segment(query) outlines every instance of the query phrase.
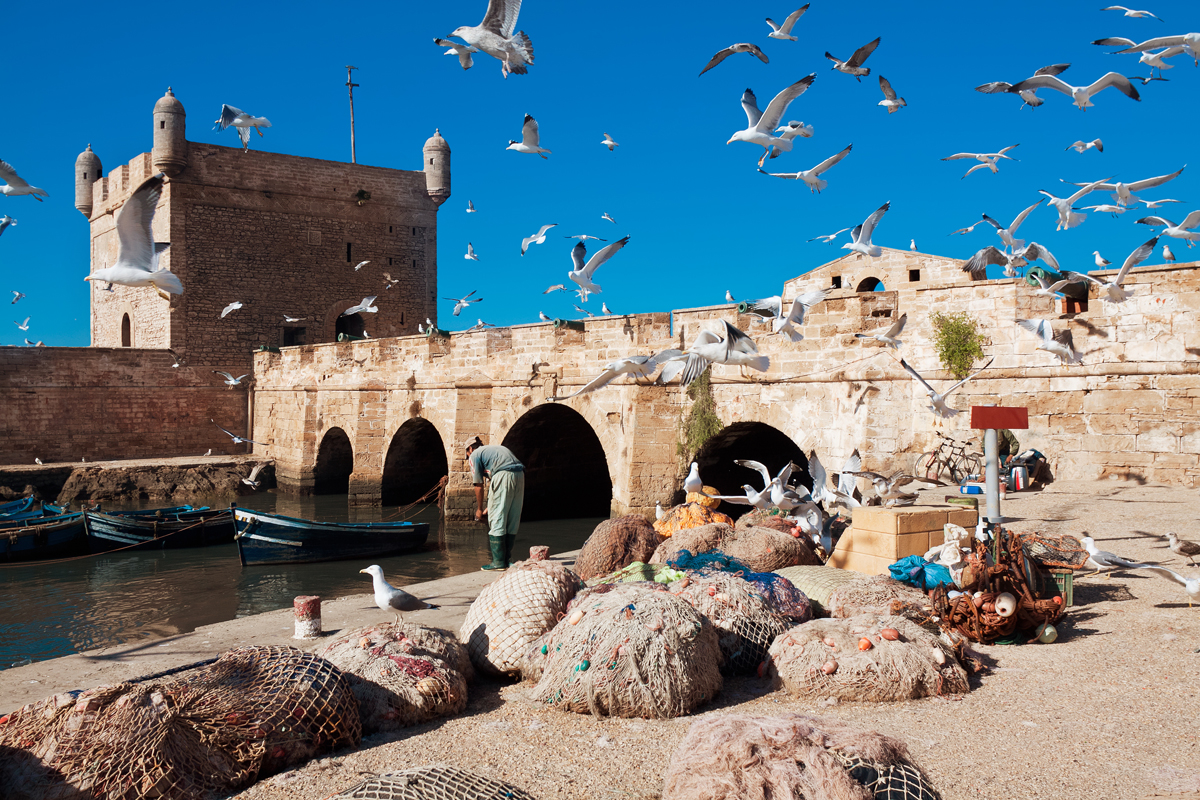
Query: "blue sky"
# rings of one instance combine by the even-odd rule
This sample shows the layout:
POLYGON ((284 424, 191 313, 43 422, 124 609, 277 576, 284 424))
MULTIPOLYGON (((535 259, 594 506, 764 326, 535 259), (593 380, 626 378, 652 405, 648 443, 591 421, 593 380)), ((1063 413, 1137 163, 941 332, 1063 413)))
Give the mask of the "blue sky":
MULTIPOLYGON (((0 139, 0 157, 50 194, 48 202, 0 197, 0 210, 20 221, 0 238, 0 289, 28 294, 0 324, 0 345, 40 339, 51 345, 88 345, 88 224, 73 206, 73 163, 89 141, 108 171, 151 147, 151 108, 169 83, 188 110, 188 139, 236 145, 235 134, 210 130, 223 102, 269 117, 274 125, 253 148, 327 159, 349 160, 345 64, 357 65, 356 115, 359 163, 419 170, 423 141, 439 126, 453 150, 453 195, 439 213, 439 296, 480 293, 471 320, 451 318, 449 302, 439 308, 444 328, 466 327, 476 317, 501 325, 537 321, 537 312, 577 318, 567 294, 541 295, 543 288, 567 281, 572 242, 553 234, 631 235, 630 244, 595 275, 604 291, 585 306, 598 314, 601 299, 619 314, 718 304, 727 288, 740 299, 778 294, 783 282, 844 252, 806 239, 857 224, 887 199, 893 204, 874 238, 879 244, 959 257, 999 241, 986 225, 964 237, 946 235, 987 213, 1006 223, 1045 189, 1065 196, 1067 181, 1147 178, 1196 162, 1199 71, 1185 55, 1135 103, 1109 88, 1085 114, 1059 93, 1041 91, 1047 103, 1032 111, 1015 96, 978 94, 972 87, 992 80, 1019 81, 1048 63, 1071 62, 1065 81, 1086 85, 1108 70, 1147 75, 1135 56, 1115 56, 1089 42, 1105 36, 1146 37, 1200 30, 1200 8, 1191 0, 1157 0, 1149 7, 1167 21, 1128 19, 1096 2, 922 3, 815 1, 795 29, 799 42, 769 40, 765 16, 781 21, 797 3, 560 3, 526 0, 518 24, 532 39, 537 59, 527 75, 502 80, 498 62, 482 53, 468 72, 430 41, 483 18, 484 0, 413 4, 368 2, 345 5, 245 2, 197 13, 194 6, 131 1, 112 14, 83 3, 17 3, 6 10, 6 135, 0 139), (801 184, 757 174, 758 146, 724 142, 746 124, 739 97, 750 86, 763 108, 778 91, 811 72, 817 81, 784 115, 815 125, 815 135, 768 164, 773 172, 804 170, 853 143, 852 155, 825 175, 831 185, 818 197, 801 184), (1015 162, 959 180, 971 163, 937 160, 956 151, 993 151, 1016 142, 1015 162), (830 70, 826 49, 843 58, 878 35, 883 38, 863 82, 830 70), (549 160, 505 151, 527 112, 538 118, 549 160), (746 40, 768 53, 770 65, 740 54, 697 78, 714 51, 746 40), (881 107, 876 74, 884 74, 910 106, 890 116, 881 107), (548 241, 519 256, 520 238, 556 221, 548 241), (1106 152, 1063 152, 1067 144, 1099 137, 1106 152), (613 154, 599 143, 605 130, 622 144, 613 154), (468 240, 480 255, 478 263, 462 259, 468 240), (11 323, 32 316, 27 335, 11 323), (469 198, 480 213, 464 213, 469 198)), ((1054 232, 1055 213, 1039 208, 1020 233, 1052 249, 1066 268, 1087 269, 1096 249, 1115 263, 1154 234, 1133 210, 1118 219, 1096 214, 1072 231, 1054 232)), ((1200 205, 1200 162, 1149 196, 1188 200, 1156 211, 1177 220, 1200 205)), ((1188 259, 1182 242, 1171 242, 1181 261, 1188 259)))

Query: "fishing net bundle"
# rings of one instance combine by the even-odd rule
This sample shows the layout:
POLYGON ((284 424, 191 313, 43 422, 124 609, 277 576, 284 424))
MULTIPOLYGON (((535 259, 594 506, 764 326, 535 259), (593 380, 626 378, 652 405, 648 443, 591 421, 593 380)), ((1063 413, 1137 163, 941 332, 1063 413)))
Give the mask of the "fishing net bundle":
POLYGON ((358 706, 341 670, 326 660, 294 648, 252 646, 224 653, 215 663, 169 681, 122 684, 56 695, 26 706, 0 720, 0 753, 9 747, 26 751, 32 758, 19 760, 18 771, 0 775, 0 797, 63 800, 83 796, 105 800, 186 799, 226 794, 324 752, 359 744, 361 736, 358 706))
POLYGON ((467 684, 475 675, 465 648, 452 632, 411 623, 405 624, 385 623, 343 633, 321 652, 321 656, 342 669, 357 701, 364 735, 393 730, 461 712, 467 706, 467 684))
POLYGON ((757 509, 753 509, 739 518, 735 525, 736 529, 741 530, 751 527, 767 527, 788 534, 795 527, 794 523, 788 521, 783 514, 765 512, 757 509))
POLYGON ((690 574, 695 573, 705 575, 715 572, 730 573, 755 585, 776 612, 794 619, 793 625, 805 622, 812 618, 811 605, 808 598, 787 579, 776 572, 755 572, 736 559, 719 552, 695 554, 682 549, 669 561, 669 566, 690 574))
MULTIPOLYGON (((671 537, 681 531, 716 523, 726 524, 731 526, 735 523, 730 516, 715 510, 715 504, 711 506, 701 502, 690 500, 668 510, 662 519, 657 520, 652 524, 655 530, 661 537, 671 537)), ((688 498, 694 497, 697 493, 691 493, 688 498)))
POLYGON ((469 609, 459 634, 475 667, 485 673, 496 675, 517 673, 524 652, 528 645, 555 625, 562 615, 568 603, 584 585, 578 576, 557 561, 521 561, 513 565, 497 580, 483 588, 469 609))
POLYGON ((648 561, 662 539, 648 520, 640 515, 627 515, 602 521, 584 543, 576 559, 575 570, 584 581, 607 575, 632 563, 648 561))
POLYGON ((651 563, 669 563, 680 550, 689 550, 693 555, 718 551, 745 564, 753 572, 767 572, 798 564, 820 564, 819 558, 803 541, 788 534, 768 528, 752 527, 739 530, 725 524, 711 524, 678 532, 659 546, 651 559, 651 563))
POLYGON ((368 779, 328 800, 535 800, 532 795, 512 785, 450 766, 435 765, 420 767, 368 779))
POLYGON ((924 591, 884 575, 858 577, 836 588, 831 592, 828 607, 830 615, 835 618, 845 618, 866 614, 902 616, 919 623, 929 619, 932 614, 932 603, 924 591))
POLYGON ((582 591, 563 620, 529 648, 521 668, 524 679, 538 681, 528 697, 540 704, 566 711, 622 717, 671 718, 686 714, 709 700, 723 687, 720 666, 722 659, 717 633, 711 623, 688 603, 657 584, 612 584, 582 591))
POLYGON ((925 696, 967 692, 969 687, 966 672, 956 659, 952 649, 936 636, 904 617, 865 614, 851 618, 815 620, 796 627, 778 637, 769 649, 770 662, 766 670, 776 688, 783 687, 792 695, 817 699, 833 697, 843 701, 881 702, 913 699, 925 696), (888 640, 880 632, 890 630, 899 635, 896 640, 888 640))
POLYGON ((756 800, 793 798, 801 800, 940 800, 940 796, 925 773, 914 764, 903 742, 869 730, 853 727, 832 719, 799 714, 768 717, 734 714, 707 717, 693 723, 672 757, 665 778, 662 800, 756 800))
POLYGON ((591 579, 587 581, 588 586, 597 586, 605 584, 643 582, 655 582, 663 584, 669 584, 685 576, 685 572, 664 564, 650 564, 636 561, 623 568, 609 574, 591 579))
POLYGON ((813 616, 828 616, 832 593, 838 587, 863 577, 863 573, 826 566, 801 565, 782 568, 774 571, 778 574, 786 578, 810 600, 813 616))
POLYGON ((1081 569, 1089 558, 1089 554, 1079 539, 1071 535, 1053 536, 1031 533, 1013 534, 1019 536, 1021 545, 1025 551, 1026 555, 1043 568, 1081 569))

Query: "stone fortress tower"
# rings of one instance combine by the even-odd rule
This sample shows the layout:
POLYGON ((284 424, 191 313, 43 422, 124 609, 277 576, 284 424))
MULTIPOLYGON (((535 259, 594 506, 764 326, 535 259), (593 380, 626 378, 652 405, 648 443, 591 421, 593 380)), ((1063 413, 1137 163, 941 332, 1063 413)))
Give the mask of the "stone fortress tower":
POLYGON ((264 345, 276 347, 337 341, 339 334, 377 338, 416 333, 418 323, 437 316, 437 208, 450 196, 450 147, 438 131, 424 144, 422 172, 366 166, 186 141, 186 109, 170 88, 153 106, 153 149, 103 175, 99 156, 88 147, 76 160, 76 206, 90 222, 91 269, 112 265, 117 256, 116 212, 144 180, 161 171, 168 176, 154 221, 155 240, 164 248, 159 263, 175 272, 186 287, 183 295, 164 300, 150 287, 91 285, 93 347, 171 348, 188 365, 250 372, 251 352, 264 345), (376 294, 378 313, 340 317, 341 312, 376 294), (236 300, 244 306, 221 319, 221 310, 236 300), (395 281, 389 290, 384 272, 395 281), (360 261, 371 263, 355 272, 360 261))

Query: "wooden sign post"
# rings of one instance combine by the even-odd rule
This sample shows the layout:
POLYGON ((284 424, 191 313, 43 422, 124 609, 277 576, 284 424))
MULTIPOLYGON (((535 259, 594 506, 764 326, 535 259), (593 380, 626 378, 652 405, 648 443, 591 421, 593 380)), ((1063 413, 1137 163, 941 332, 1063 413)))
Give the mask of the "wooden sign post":
POLYGON ((1001 521, 999 497, 999 471, 997 430, 1002 429, 1028 429, 1028 409, 1023 407, 981 406, 971 406, 971 428, 984 430, 985 481, 987 504, 987 520, 990 526, 998 525, 1001 521))

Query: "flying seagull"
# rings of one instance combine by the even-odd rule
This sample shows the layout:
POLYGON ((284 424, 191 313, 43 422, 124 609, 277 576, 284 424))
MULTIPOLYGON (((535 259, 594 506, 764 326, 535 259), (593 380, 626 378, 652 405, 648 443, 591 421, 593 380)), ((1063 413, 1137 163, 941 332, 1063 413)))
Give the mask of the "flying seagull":
POLYGON ((1005 147, 995 153, 957 153, 950 156, 941 158, 942 161, 973 159, 977 160, 981 163, 974 166, 961 177, 964 178, 978 169, 987 167, 994 174, 999 172, 996 161, 1000 159, 1017 160, 1004 154, 1019 146, 1018 144, 1005 147))
POLYGON ((1031 275, 1038 282, 1038 287, 1034 291, 1034 295, 1053 298, 1059 296, 1064 288, 1075 281, 1071 278, 1065 278, 1052 284, 1048 283, 1040 273, 1035 272, 1031 275))
POLYGON ((6 214, 0 217, 0 235, 2 235, 9 226, 16 226, 18 221, 6 214))
POLYGON ((992 265, 1003 266, 1005 276, 1014 277, 1018 274, 1014 268, 1026 266, 1029 261, 1041 260, 1056 271, 1060 268, 1057 260, 1048 249, 1034 242, 1026 246, 1015 248, 1012 253, 1006 253, 992 246, 981 249, 963 264, 962 270, 970 274, 973 280, 986 280, 986 267, 992 265))
POLYGON ((1114 53, 1119 54, 1139 53, 1164 48, 1183 47, 1195 60, 1200 61, 1200 31, 1185 34, 1156 37, 1140 43, 1132 43, 1131 40, 1120 38, 1109 38, 1093 41, 1093 45, 1108 46, 1116 45, 1125 48, 1114 53))
POLYGON ((872 333, 859 333, 855 334, 855 338, 866 339, 874 339, 894 349, 898 349, 904 343, 897 338, 902 331, 907 321, 907 314, 905 311, 889 328, 880 330, 872 333))
POLYGON ((466 208, 467 213, 476 213, 477 211, 472 202, 474 201, 468 200, 468 205, 467 210, 466 208))
POLYGON ((307 318, 298 318, 294 317, 284 314, 283 316, 285 323, 294 323, 303 321, 307 318))
POLYGON ((573 394, 561 397, 550 397, 551 401, 567 400, 594 391, 607 385, 621 375, 626 374, 634 378, 650 378, 660 365, 666 363, 669 359, 682 355, 681 351, 676 349, 662 351, 652 356, 638 355, 622 358, 610 363, 601 374, 573 394))
POLYGON ((893 113, 906 106, 907 104, 904 98, 898 97, 890 83, 884 76, 880 75, 878 79, 880 88, 885 98, 877 104, 886 107, 889 114, 893 113))
POLYGON ((982 220, 967 227, 958 229, 947 236, 952 236, 958 234, 964 235, 973 232, 973 231, 977 225, 982 224, 982 220))
POLYGON ((1105 570, 1109 570, 1109 578, 1112 571, 1120 569, 1132 569, 1153 567, 1156 565, 1130 561, 1108 551, 1099 550, 1096 546, 1093 538, 1089 536, 1080 540, 1089 554, 1089 557, 1084 566, 1097 570, 1093 575, 1105 570))
MULTIPOLYGON (((396 624, 400 624, 402 612, 429 609, 436 609, 440 607, 419 599, 404 590, 393 587, 385 580, 382 569, 377 565, 372 565, 359 572, 371 575, 373 582, 375 604, 382 610, 393 612, 396 616, 396 624)), ((504 0, 492 0, 489 10, 490 15, 492 5, 501 5, 504 0)), ((520 3, 515 0, 508 1, 519 8, 520 3)))
POLYGON ((981 221, 990 224, 995 227, 1002 242, 1008 247, 1018 249, 1024 246, 1024 240, 1016 239, 1015 235, 1022 224, 1032 211, 1038 207, 1043 201, 1039 201, 1020 212, 1011 224, 1006 229, 997 221, 986 214, 982 215, 981 221))
POLYGON ((557 223, 552 224, 543 225, 538 232, 528 237, 522 238, 521 249, 521 255, 523 256, 531 244, 541 244, 545 242, 547 231, 557 225, 557 223))
POLYGON ((796 328, 803 325, 805 316, 809 308, 824 300, 832 289, 823 289, 797 296, 793 301, 787 316, 779 316, 773 322, 773 332, 777 334, 784 334, 794 343, 801 341, 804 337, 796 328))
POLYGON ((270 121, 264 117, 255 117, 227 104, 223 104, 219 118, 214 123, 214 129, 224 130, 231 126, 236 129, 244 149, 248 149, 250 138, 250 131, 252 127, 262 138, 263 134, 261 128, 266 127, 271 127, 270 121))
POLYGON ((1035 334, 1039 339, 1036 349, 1045 351, 1057 357, 1062 365, 1080 364, 1080 357, 1073 347, 1073 338, 1069 329, 1065 329, 1056 333, 1053 331, 1051 321, 1046 319, 1034 320, 1017 319, 1016 324, 1022 328, 1035 334))
POLYGON ((758 46, 750 43, 737 43, 719 51, 713 56, 699 75, 703 75, 706 72, 719 64, 731 55, 738 53, 748 53, 757 57, 764 63, 769 63, 769 59, 761 50, 758 46))
POLYGON ((884 506, 903 505, 912 505, 918 496, 914 493, 902 492, 901 487, 915 482, 924 483, 928 482, 919 480, 913 476, 900 472, 888 477, 869 471, 855 471, 848 474, 858 477, 864 477, 871 481, 879 498, 884 501, 884 506))
POLYGON ((841 233, 852 230, 851 228, 844 228, 832 234, 817 236, 806 241, 811 242, 820 240, 827 244, 832 244, 833 242, 841 233))
POLYGON ((842 245, 842 249, 847 249, 871 257, 877 257, 881 255, 881 248, 870 241, 876 227, 890 207, 890 200, 870 215, 864 223, 855 227, 852 233, 852 241, 842 245))
POLYGON ((213 370, 214 374, 218 374, 224 376, 225 380, 224 383, 229 386, 234 386, 239 385, 244 378, 249 377, 249 374, 244 374, 235 378, 231 373, 222 371, 213 370))
POLYGON ((370 260, 365 260, 358 263, 354 268, 355 271, 359 271, 364 266, 370 263, 370 260))
POLYGON ((794 173, 768 173, 760 168, 759 171, 770 176, 786 179, 801 180, 810 188, 810 193, 819 193, 828 185, 827 181, 821 179, 820 175, 838 163, 850 153, 853 145, 849 145, 838 153, 826 159, 811 169, 794 173))
MULTIPOLYGON (((1122 285, 1130 270, 1150 256, 1157 245, 1158 235, 1136 249, 1127 257, 1119 271, 1111 280, 1104 282, 1085 274, 1079 273, 1085 278, 1099 288, 1101 299, 1116 303, 1122 302, 1132 295, 1131 291, 1125 289, 1122 285)), ((1200 211, 1194 213, 1200 216, 1200 211)))
POLYGON ((220 318, 224 318, 229 314, 236 310, 243 308, 243 303, 239 301, 233 301, 224 308, 220 314, 220 318))
POLYGON ((574 265, 574 269, 568 274, 569 278, 582 289, 588 292, 598 293, 602 291, 600 287, 592 282, 596 269, 612 257, 628 243, 630 236, 625 237, 601 249, 585 262, 586 248, 584 241, 578 242, 572 250, 571 254, 574 265))
POLYGON ((761 491, 756 490, 748 484, 743 484, 742 488, 745 494, 728 496, 718 495, 705 495, 714 499, 737 505, 748 505, 763 511, 771 508, 770 486, 761 491))
POLYGON ((455 42, 445 39, 435 37, 433 40, 436 46, 450 48, 445 51, 445 55, 455 55, 458 57, 460 64, 464 70, 470 69, 473 65, 473 61, 472 54, 480 51, 476 47, 455 42))
POLYGON ((773 158, 782 152, 792 150, 793 138, 773 135, 775 130, 792 101, 805 92, 815 79, 815 74, 811 74, 780 91, 770 102, 765 111, 759 111, 753 90, 747 89, 742 96, 741 103, 748 119, 748 127, 733 134, 726 144, 741 141, 756 144, 764 148, 764 152, 758 163, 760 167, 769 154, 773 158))
POLYGON ((1098 138, 1091 141, 1086 141, 1079 140, 1065 148, 1064 151, 1073 149, 1082 154, 1088 150, 1094 148, 1099 152, 1103 153, 1104 147, 1102 140, 1098 138))
POLYGON ((548 289, 543 292, 543 294, 548 294, 552 292, 559 291, 567 291, 564 284, 558 284, 549 287, 548 289))
POLYGON ((255 489, 259 487, 260 482, 258 477, 270 462, 264 462, 255 465, 247 478, 242 478, 242 483, 246 484, 255 489))
POLYGON ((1132 567, 1138 569, 1144 569, 1158 574, 1181 585, 1187 594, 1189 609, 1193 606, 1193 601, 1200 601, 1200 577, 1187 578, 1172 570, 1164 567, 1147 565, 1132 567))
POLYGON ((212 419, 209 420, 226 434, 230 436, 233 444, 249 443, 253 444, 257 444, 261 446, 268 446, 263 443, 256 442, 247 438, 241 437, 222 427, 212 419))
POLYGON ((607 132, 603 133, 604 138, 601 143, 606 146, 610 151, 610 152, 614 151, 615 147, 619 146, 619 143, 612 139, 612 138, 607 132))
POLYGON ((1111 204, 1098 204, 1100 205, 1084 206, 1075 210, 1098 212, 1096 213, 1110 213, 1114 218, 1126 212, 1128 208, 1124 206, 1111 204))
POLYGON ((1175 199, 1163 199, 1151 200, 1141 199, 1141 201, 1149 209, 1155 209, 1166 203, 1182 203, 1183 201, 1175 199))
POLYGON ((13 298, 10 304, 14 304, 27 296, 26 294, 18 291, 12 290, 13 298))
POLYGON ((830 489, 828 485, 828 477, 826 471, 815 450, 812 450, 808 458, 808 471, 813 481, 812 497, 814 501, 834 505, 842 505, 848 508, 858 507, 860 503, 853 498, 854 486, 853 473, 861 470, 861 457, 856 449, 847 460, 838 476, 839 480, 836 488, 830 489))
POLYGON ((14 321, 14 324, 17 325, 18 329, 22 331, 29 331, 29 322, 31 317, 27 316, 23 322, 18 322, 14 321))
POLYGON ((1026 90, 1051 89, 1058 91, 1072 98, 1075 105, 1082 110, 1092 106, 1091 97, 1104 89, 1114 87, 1131 99, 1140 102, 1140 95, 1129 79, 1119 73, 1110 71, 1088 86, 1073 86, 1052 75, 1036 75, 1013 86, 1012 91, 1019 93, 1026 90))
POLYGON ((160 251, 153 239, 152 224, 165 176, 160 172, 141 184, 117 213, 118 255, 115 265, 98 270, 84 279, 88 281, 100 281, 129 286, 154 286, 159 293, 182 294, 184 290, 179 278, 169 271, 158 267, 160 251))
POLYGON ((1150 216, 1137 220, 1137 224, 1144 224, 1152 226, 1163 226, 1164 230, 1161 235, 1182 239, 1188 242, 1190 247, 1192 242, 1200 240, 1200 231, 1190 230, 1200 226, 1200 210, 1192 212, 1178 225, 1160 216, 1150 216))
MULTIPOLYGON (((1172 180, 1180 175, 1186 167, 1183 167, 1173 173, 1128 183, 1120 182, 1109 183, 1111 178, 1092 185, 1094 191, 1110 191, 1117 204, 1124 206, 1142 201, 1133 193, 1160 186, 1172 180)), ((1081 186, 1090 185, 1081 183, 1074 183, 1069 185, 1081 186)))
POLYGON ((564 238, 573 239, 577 239, 581 241, 591 240, 602 241, 608 241, 602 238, 584 234, 580 235, 574 235, 564 236, 564 238))
POLYGON ((1164 21, 1151 12, 1146 10, 1133 10, 1123 6, 1115 5, 1106 7, 1100 10, 1107 11, 1111 11, 1115 10, 1124 12, 1122 16, 1137 18, 1151 17, 1160 21, 1164 21))
MULTIPOLYGON (((1036 95, 1037 88, 1027 88, 1018 89, 1011 83, 999 81, 986 83, 975 88, 975 91, 988 94, 1005 93, 1018 94, 1024 102, 1022 108, 1026 105, 1035 108, 1043 105, 1045 101, 1036 95)), ((1038 70, 1034 73, 1034 77, 1045 76, 1056 76, 1070 67, 1069 63, 1049 65, 1038 70)))
POLYGON ((775 132, 781 134, 780 138, 787 140, 793 139, 797 136, 805 138, 811 138, 814 134, 814 127, 811 125, 807 125, 802 121, 797 121, 793 120, 776 128, 775 132))
POLYGON ((769 368, 770 360, 768 356, 760 355, 754 341, 746 334, 725 320, 720 320, 724 327, 722 333, 705 330, 700 332, 688 350, 671 360, 660 375, 659 382, 665 384, 682 372, 681 384, 687 386, 698 378, 711 363, 727 364, 747 367, 762 372, 769 368))
POLYGON ((381 274, 385 281, 385 290, 390 290, 395 284, 399 283, 399 279, 393 279, 389 272, 385 272, 381 274))
POLYGON ((370 296, 362 299, 360 303, 350 307, 344 311, 338 316, 350 316, 360 313, 374 313, 378 312, 378 308, 373 305, 378 296, 370 296))
POLYGON ((471 260, 478 261, 478 256, 473 248, 473 244, 469 242, 467 251, 464 255, 464 260, 471 260))
POLYGON ((42 202, 42 197, 48 197, 48 193, 43 189, 30 185, 16 173, 15 169, 8 163, 0 160, 0 180, 4 181, 6 185, 0 186, 0 194, 11 196, 29 195, 39 202, 42 202))
POLYGON ((453 316, 459 316, 460 312, 472 303, 482 301, 483 298, 473 298, 477 290, 473 290, 462 298, 442 298, 455 303, 453 311, 453 316))
POLYGON ((582 308, 578 304, 573 304, 574 308, 581 313, 585 314, 589 318, 594 318, 596 315, 593 313, 582 308))
POLYGON ((851 57, 843 62, 827 51, 824 56, 835 63, 833 69, 855 77, 861 82, 861 78, 870 74, 870 69, 861 66, 880 44, 881 37, 864 45, 855 51, 851 57))
POLYGON ((797 41, 797 37, 791 34, 793 27, 799 19, 808 9, 810 4, 806 3, 801 7, 790 14, 785 20, 782 25, 776 24, 769 16, 765 21, 773 30, 767 37, 782 40, 797 41))
POLYGON ((522 0, 489 0, 488 7, 483 19, 478 26, 460 26, 448 35, 462 39, 473 47, 500 60, 504 79, 511 73, 527 74, 527 65, 534 63, 533 46, 528 36, 522 31, 514 33, 522 0))
POLYGON ((1085 196, 1096 190, 1105 182, 1101 180, 1084 186, 1078 191, 1066 198, 1060 198, 1043 189, 1038 192, 1048 198, 1050 205, 1056 208, 1059 217, 1056 230, 1070 229, 1086 220, 1086 214, 1073 212, 1073 207, 1085 196))
MULTIPOLYGON (((540 146, 540 136, 537 122, 531 115, 525 114, 522 132, 522 141, 510 140, 509 144, 506 149, 528 154, 536 154, 544 158, 553 152, 540 146)), ((493 3, 498 3, 504 0, 492 0, 493 3)), ((506 0, 511 3, 517 0, 506 0)))
MULTIPOLYGON (((610 222, 614 224, 617 224, 616 220, 607 212, 604 212, 601 218, 610 222)), ((581 242, 586 240, 581 237, 580 238, 581 242)))
POLYGON ((920 374, 902 358, 899 363, 908 373, 926 389, 931 402, 930 409, 938 416, 944 419, 957 415, 959 411, 948 406, 945 401, 948 396, 964 384, 988 368, 994 359, 990 359, 981 369, 967 376, 953 385, 943 393, 936 392, 920 374))

